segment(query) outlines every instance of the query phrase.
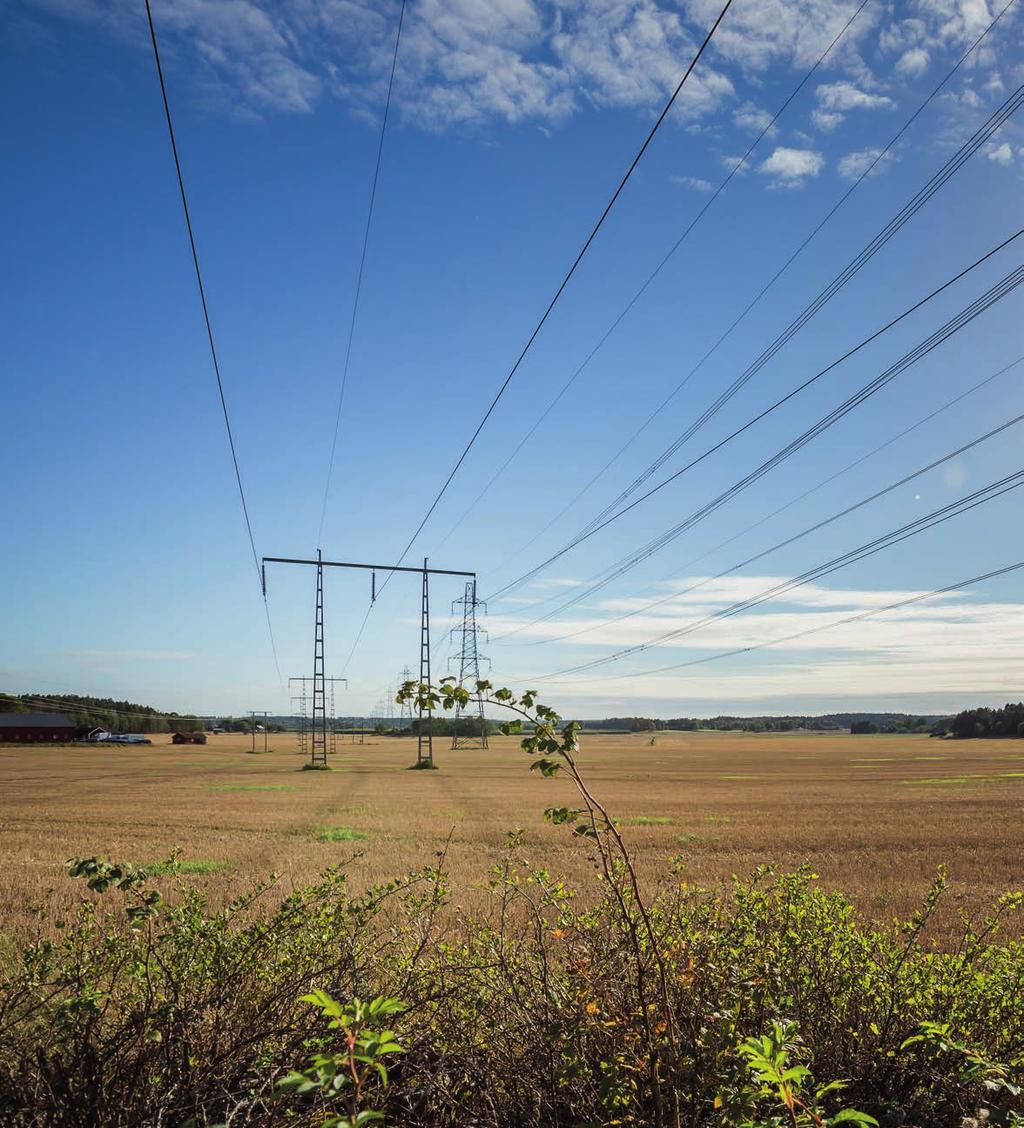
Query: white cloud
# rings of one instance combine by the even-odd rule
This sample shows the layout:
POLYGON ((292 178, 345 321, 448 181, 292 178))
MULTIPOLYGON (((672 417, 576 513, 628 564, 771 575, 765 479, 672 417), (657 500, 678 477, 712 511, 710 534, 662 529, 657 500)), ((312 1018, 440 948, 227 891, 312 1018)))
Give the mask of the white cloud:
POLYGON ((754 133, 759 133, 768 127, 772 120, 773 115, 769 111, 758 106, 752 102, 747 101, 733 112, 733 120, 737 126, 754 133))
POLYGON ((891 160, 890 154, 886 154, 882 159, 878 159, 882 151, 877 148, 868 148, 862 150, 850 152, 838 160, 837 167, 839 174, 846 179, 854 180, 858 179, 870 168, 870 175, 877 175, 891 160))
POLYGON ((818 85, 816 95, 819 105, 828 110, 845 111, 856 109, 892 108, 894 104, 888 96, 871 94, 846 81, 842 81, 834 83, 818 85))
MULTIPOLYGON (((805 68, 815 61, 843 27, 857 8, 857 3, 832 0, 757 0, 757 2, 733 6, 715 34, 713 47, 719 56, 758 72, 778 63, 798 68, 805 68)), ((872 30, 876 14, 872 5, 858 16, 829 58, 833 64, 854 57, 861 43, 872 30)), ((720 0, 684 0, 684 7, 692 22, 707 28, 722 9, 720 0)))
POLYGON ((897 73, 906 77, 913 78, 920 77, 927 69, 930 61, 928 51, 921 47, 913 47, 904 52, 897 62, 895 68, 897 73))
POLYGON ((712 191, 714 186, 711 182, 705 179, 684 175, 671 177, 672 182, 694 189, 694 190, 707 193, 712 191))
POLYGON ((812 119, 817 127, 825 131, 830 131, 838 126, 844 119, 846 113, 852 110, 869 110, 887 108, 892 108, 895 104, 887 96, 869 93, 853 83, 846 81, 818 85, 816 91, 818 106, 812 113, 812 119))
POLYGON ((803 149, 797 149, 780 146, 758 167, 761 173, 775 178, 777 183, 795 187, 803 183, 806 178, 818 176, 824 164, 824 159, 819 152, 803 149))
POLYGON ((988 159, 1006 167, 1013 162, 1013 152, 1009 143, 1004 142, 998 145, 990 144, 985 147, 985 154, 988 159))
MULTIPOLYGON (((986 600, 978 592, 956 592, 839 626, 837 620, 925 593, 917 591, 834 588, 810 583, 745 614, 719 619, 619 664, 551 680, 561 697, 594 692, 602 683, 617 700, 691 698, 728 701, 819 696, 833 699, 920 694, 1020 693, 1012 678, 1024 654, 1024 603, 986 600), (661 667, 771 642, 771 648, 704 666, 657 672, 661 667), (829 628, 784 642, 785 636, 818 627, 829 628)), ((585 618, 535 624, 521 631, 525 639, 555 638, 585 626, 597 628, 572 640, 581 647, 578 660, 647 641, 658 634, 691 626, 714 612, 785 581, 783 576, 729 576, 710 580, 695 577, 673 583, 680 595, 647 612, 641 599, 606 599, 585 618), (616 623, 612 616, 635 609, 640 613, 616 623)), ((539 667, 549 670, 574 664, 544 647, 529 652, 535 678, 539 667)), ((501 622, 503 630, 519 624, 511 618, 501 622)))

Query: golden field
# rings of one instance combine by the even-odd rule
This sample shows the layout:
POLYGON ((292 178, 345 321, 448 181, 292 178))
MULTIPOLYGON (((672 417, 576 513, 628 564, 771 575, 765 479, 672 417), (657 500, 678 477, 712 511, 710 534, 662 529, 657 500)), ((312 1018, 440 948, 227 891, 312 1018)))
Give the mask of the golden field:
MULTIPOLYGON (((217 897, 234 895, 276 870, 286 891, 332 864, 351 857, 351 878, 357 886, 432 863, 446 842, 456 904, 473 902, 510 829, 522 828, 529 860, 585 888, 593 874, 585 845, 541 818, 544 807, 573 803, 570 781, 541 779, 513 738, 493 738, 490 750, 449 751, 447 741, 435 741, 436 772, 405 771, 415 757, 415 740, 368 736, 362 745, 343 740, 328 772, 303 772, 294 734, 271 735, 272 752, 251 755, 246 735, 210 736, 207 746, 175 746, 158 734, 152 746, 0 746, 0 931, 16 933, 32 926, 32 906, 63 912, 80 894, 62 870, 67 857, 90 854, 141 864, 157 862, 179 847, 191 881, 207 884, 217 897)), ((697 732, 624 735, 583 735, 580 764, 593 790, 623 827, 645 882, 670 881, 670 859, 683 856, 682 880, 716 884, 768 862, 789 869, 808 862, 826 886, 844 890, 863 914, 880 920, 910 913, 944 862, 953 887, 939 922, 939 934, 953 934, 958 910, 976 910, 1022 882, 1024 839, 1024 741, 950 741, 922 737, 697 732)))

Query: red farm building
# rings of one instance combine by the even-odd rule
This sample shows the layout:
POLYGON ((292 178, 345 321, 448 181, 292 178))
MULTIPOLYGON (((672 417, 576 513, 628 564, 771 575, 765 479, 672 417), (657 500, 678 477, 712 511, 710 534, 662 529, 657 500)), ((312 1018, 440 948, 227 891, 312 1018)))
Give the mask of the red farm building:
POLYGON ((19 743, 38 743, 71 742, 77 726, 64 714, 36 713, 1 713, 0 718, 0 742, 19 743))

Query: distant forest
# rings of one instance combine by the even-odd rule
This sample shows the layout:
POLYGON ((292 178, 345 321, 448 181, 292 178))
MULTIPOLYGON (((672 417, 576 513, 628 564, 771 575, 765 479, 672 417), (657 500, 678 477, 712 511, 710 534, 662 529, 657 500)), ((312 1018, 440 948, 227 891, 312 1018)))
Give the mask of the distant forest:
POLYGON ((964 710, 954 716, 919 715, 900 713, 838 713, 813 716, 775 716, 741 717, 724 715, 708 718, 682 718, 664 719, 641 717, 614 717, 580 722, 585 730, 619 732, 691 731, 706 730, 755 732, 830 731, 850 731, 856 734, 891 733, 923 733, 960 738, 983 737, 1024 737, 1024 703, 1010 704, 1000 708, 979 708, 964 710))
POLYGON ((23 695, 0 694, 0 713, 64 713, 83 729, 102 728, 110 732, 150 733, 200 731, 205 728, 204 721, 199 717, 174 713, 161 713, 151 707, 128 701, 69 694, 23 695))
POLYGON ((864 724, 874 726, 863 731, 880 732, 927 732, 940 717, 898 713, 836 713, 816 716, 801 715, 744 717, 724 715, 708 718, 685 717, 668 719, 637 717, 619 717, 581 721, 584 730, 627 732, 688 731, 707 730, 756 732, 829 731, 845 731, 856 725, 864 724))

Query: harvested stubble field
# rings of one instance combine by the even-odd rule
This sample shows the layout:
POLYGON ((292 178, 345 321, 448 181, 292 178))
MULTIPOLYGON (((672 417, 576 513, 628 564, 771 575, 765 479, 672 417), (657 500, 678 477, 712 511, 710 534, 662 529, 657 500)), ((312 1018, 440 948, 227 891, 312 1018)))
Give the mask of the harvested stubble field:
MULTIPOLYGON (((544 807, 574 802, 569 780, 539 778, 513 738, 494 738, 489 750, 450 751, 445 740, 435 743, 436 772, 405 771, 415 755, 413 740, 369 736, 365 744, 341 743, 330 772, 302 772, 293 735, 274 735, 272 753, 251 755, 245 735, 217 735, 205 746, 173 746, 167 736, 155 736, 153 746, 0 746, 0 930, 11 934, 33 927, 33 905, 59 917, 80 893, 64 874, 64 860, 78 854, 143 864, 159 862, 177 847, 189 880, 207 884, 215 896, 234 896, 275 870, 285 891, 352 855, 351 880, 358 886, 434 862, 446 842, 455 903, 473 903, 510 829, 521 828, 531 860, 584 889, 593 879, 586 849, 567 829, 543 822, 544 807)), ((621 735, 584 735, 580 763, 591 786, 622 826, 644 882, 670 881, 670 859, 683 856, 682 879, 699 884, 720 883, 767 862, 789 870, 808 862, 826 886, 845 891, 865 916, 883 920, 913 911, 942 862, 948 866, 952 890, 937 922, 939 939, 955 931, 957 912, 985 908, 1002 892, 1020 884, 1024 839, 1024 744, 1017 741, 940 741, 919 736, 700 733, 621 735)))

